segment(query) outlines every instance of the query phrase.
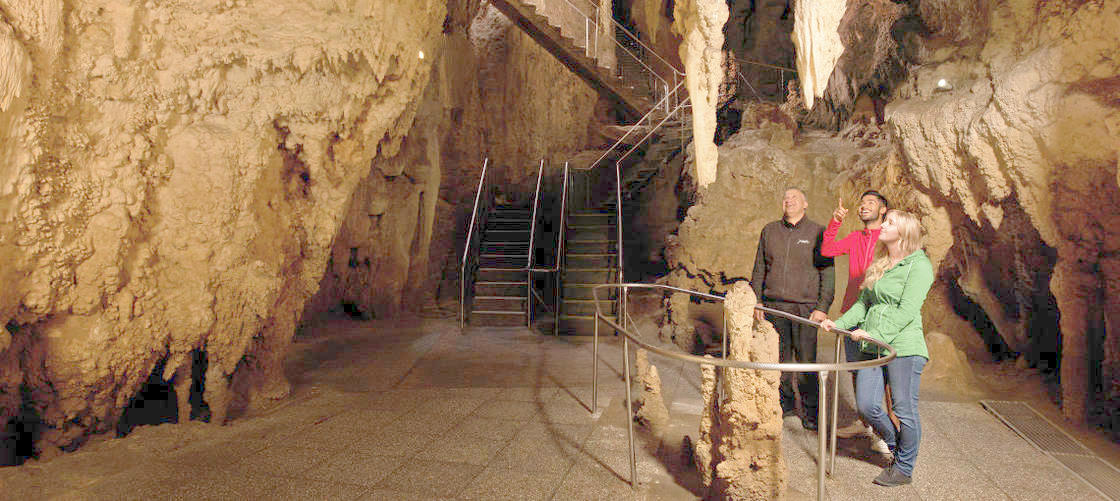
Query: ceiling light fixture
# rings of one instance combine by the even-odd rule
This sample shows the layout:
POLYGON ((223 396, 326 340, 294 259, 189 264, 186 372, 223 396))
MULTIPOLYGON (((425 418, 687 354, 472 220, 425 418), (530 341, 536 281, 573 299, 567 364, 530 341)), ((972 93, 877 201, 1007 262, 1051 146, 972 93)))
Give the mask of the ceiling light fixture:
POLYGON ((419 59, 423 60, 425 56, 424 52, 421 49, 418 54, 419 59))

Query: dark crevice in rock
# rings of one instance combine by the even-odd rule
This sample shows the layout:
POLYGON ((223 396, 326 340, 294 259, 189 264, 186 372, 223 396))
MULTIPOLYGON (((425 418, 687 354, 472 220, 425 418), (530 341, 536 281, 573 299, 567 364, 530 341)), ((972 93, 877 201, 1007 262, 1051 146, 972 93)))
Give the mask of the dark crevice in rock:
POLYGON ((124 410, 116 427, 116 434, 118 438, 125 436, 132 432, 135 427, 145 425, 154 425, 177 422, 178 414, 175 393, 170 381, 163 379, 164 369, 167 361, 166 358, 157 363, 147 380, 130 400, 128 405, 124 410))
POLYGON ((37 457, 35 445, 42 430, 43 424, 26 386, 21 385, 20 389, 21 397, 21 403, 18 414, 4 423, 0 431, 0 466, 18 466, 30 459, 37 457))

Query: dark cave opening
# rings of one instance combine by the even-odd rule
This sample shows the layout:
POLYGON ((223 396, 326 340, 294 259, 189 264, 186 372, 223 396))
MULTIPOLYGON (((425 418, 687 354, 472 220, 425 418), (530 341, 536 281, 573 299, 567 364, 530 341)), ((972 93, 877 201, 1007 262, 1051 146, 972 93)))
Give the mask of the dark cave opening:
POLYGON ((21 397, 21 404, 18 414, 10 419, 0 429, 0 466, 18 466, 23 464, 28 460, 36 457, 35 445, 43 425, 38 411, 34 405, 27 386, 21 385, 20 389, 21 397))
MULTIPOLYGON (((165 358, 156 365, 146 381, 124 410, 116 427, 116 434, 118 438, 126 436, 139 426, 179 422, 179 414, 177 392, 174 385, 179 374, 168 380, 163 379, 167 359, 165 358)), ((205 378, 208 362, 206 351, 196 349, 191 352, 191 364, 189 375, 190 381, 188 403, 190 407, 189 419, 208 421, 210 417, 209 407, 204 400, 205 378)))
POLYGON ((940 280, 948 285, 949 298, 953 311, 969 322, 981 337, 994 361, 1001 361, 1009 359, 1013 359, 1017 356, 1003 340, 990 318, 981 306, 972 301, 959 286, 957 282, 958 275, 954 273, 944 273, 940 280))
POLYGON ((164 368, 166 363, 165 359, 158 362, 147 380, 141 387, 139 392, 131 398, 128 405, 124 410, 116 427, 116 434, 118 438, 126 436, 138 426, 177 422, 178 413, 176 395, 171 382, 163 379, 164 368))

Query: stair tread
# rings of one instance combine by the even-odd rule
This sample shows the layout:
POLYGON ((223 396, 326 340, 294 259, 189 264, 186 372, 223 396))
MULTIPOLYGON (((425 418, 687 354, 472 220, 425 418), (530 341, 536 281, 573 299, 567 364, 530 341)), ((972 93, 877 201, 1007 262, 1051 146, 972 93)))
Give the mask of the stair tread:
POLYGON ((490 310, 471 310, 471 314, 485 314, 508 315, 524 315, 527 314, 523 311, 512 311, 490 310))
POLYGON ((476 281, 474 285, 528 285, 526 281, 514 282, 516 281, 476 281))
POLYGON ((475 299, 499 299, 520 300, 524 300, 527 298, 524 296, 475 296, 475 299))

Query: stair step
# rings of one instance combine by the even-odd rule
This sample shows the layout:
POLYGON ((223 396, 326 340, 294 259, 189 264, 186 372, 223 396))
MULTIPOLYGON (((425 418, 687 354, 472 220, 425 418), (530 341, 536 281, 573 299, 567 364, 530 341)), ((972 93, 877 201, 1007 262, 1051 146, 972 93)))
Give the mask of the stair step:
POLYGON ((470 321, 471 325, 502 326, 519 326, 527 324, 525 311, 518 312, 499 311, 471 310, 470 321))
POLYGON ((601 284, 608 283, 612 283, 616 277, 618 271, 608 268, 583 270, 579 269, 565 268, 563 271, 561 280, 566 282, 581 283, 596 283, 601 284))
POLYGON ((509 282, 496 281, 492 282, 476 282, 474 288, 475 293, 484 296, 498 296, 519 295, 524 296, 527 292, 527 287, 526 282, 509 282))
POLYGON ((474 311, 503 311, 524 313, 526 308, 525 304, 528 299, 524 296, 475 296, 473 304, 474 311))
POLYGON ((519 279, 527 277, 528 272, 512 269, 489 267, 480 267, 477 272, 476 276, 479 282, 515 282, 519 279))
POLYGON ((484 233, 483 240, 487 242, 510 242, 525 243, 527 246, 527 241, 523 240, 527 237, 528 230, 493 230, 487 229, 484 233))
MULTIPOLYGON (((601 284, 582 284, 574 283, 563 283, 562 288, 562 296, 565 300, 574 299, 593 300, 593 288, 601 284)), ((613 299, 617 293, 618 288, 610 288, 599 291, 599 300, 613 299)))
MULTIPOLYGON (((592 300, 570 299, 564 299, 562 308, 563 314, 576 316, 583 315, 593 315, 596 311, 595 307, 596 301, 592 300)), ((615 308, 617 304, 614 300, 602 299, 598 301, 602 313, 611 315, 615 314, 615 308)))

